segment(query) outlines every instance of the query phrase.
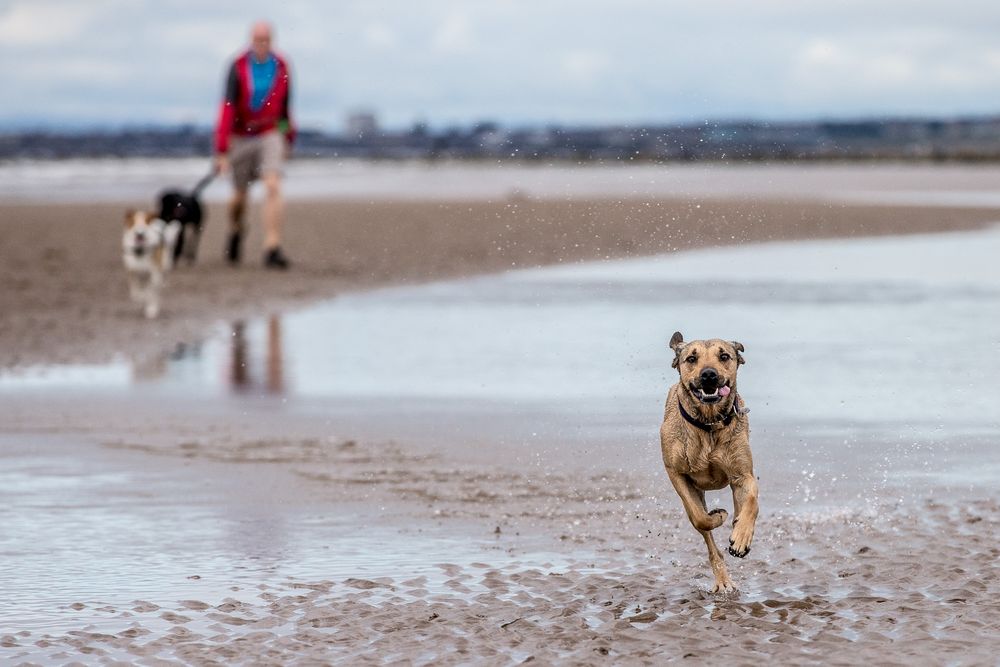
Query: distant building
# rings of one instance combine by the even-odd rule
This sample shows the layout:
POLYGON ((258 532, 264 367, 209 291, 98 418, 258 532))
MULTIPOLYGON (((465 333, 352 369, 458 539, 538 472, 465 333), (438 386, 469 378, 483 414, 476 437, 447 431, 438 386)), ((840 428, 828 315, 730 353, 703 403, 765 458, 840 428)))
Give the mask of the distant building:
POLYGON ((373 112, 365 111, 359 111, 349 114, 346 120, 346 133, 349 138, 355 138, 360 139, 373 137, 378 134, 378 124, 376 116, 373 112))

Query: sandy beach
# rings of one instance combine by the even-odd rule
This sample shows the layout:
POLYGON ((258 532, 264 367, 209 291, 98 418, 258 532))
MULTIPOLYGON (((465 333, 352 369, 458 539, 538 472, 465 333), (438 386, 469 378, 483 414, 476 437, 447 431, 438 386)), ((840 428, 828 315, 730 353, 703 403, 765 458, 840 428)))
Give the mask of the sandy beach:
MULTIPOLYGON (((992 541, 1000 521, 993 471, 997 430, 995 414, 967 430, 913 435, 901 424, 824 426, 813 433, 769 418, 767 405, 753 406, 761 477, 763 510, 752 555, 728 561, 741 593, 715 597, 701 541, 669 488, 655 442, 655 414, 640 445, 561 427, 531 433, 532 407, 433 414, 402 403, 370 410, 313 396, 236 394, 213 398, 155 391, 32 387, 2 392, 0 519, 4 525, 0 577, 12 604, 0 617, 0 658, 10 664, 659 664, 670 662, 757 664, 993 664, 1000 644, 1000 551, 992 541), (957 471, 981 467, 985 476, 919 477, 924 466, 957 471), (802 481, 828 490, 835 503, 812 500, 802 481), (806 439, 813 451, 791 464, 787 458, 806 439)), ((1000 220, 997 208, 805 201, 771 197, 539 198, 513 193, 503 200, 290 200, 286 249, 296 265, 287 273, 266 272, 258 263, 260 219, 252 218, 246 265, 233 269, 222 262, 224 207, 213 201, 199 263, 170 275, 162 319, 150 324, 128 301, 118 253, 122 203, 0 202, 0 307, 0 366, 9 374, 47 364, 100 364, 116 358, 143 360, 198 343, 215 324, 288 311, 338 295, 532 267, 788 240, 881 237, 984 229, 1000 220)))

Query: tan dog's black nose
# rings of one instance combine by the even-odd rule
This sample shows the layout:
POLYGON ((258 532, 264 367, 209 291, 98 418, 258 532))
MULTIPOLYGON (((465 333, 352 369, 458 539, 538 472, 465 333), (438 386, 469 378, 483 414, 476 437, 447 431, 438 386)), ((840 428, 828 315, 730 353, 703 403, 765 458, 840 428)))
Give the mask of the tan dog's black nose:
POLYGON ((717 387, 719 380, 718 372, 714 369, 709 367, 702 370, 700 377, 702 387, 711 389, 717 387))

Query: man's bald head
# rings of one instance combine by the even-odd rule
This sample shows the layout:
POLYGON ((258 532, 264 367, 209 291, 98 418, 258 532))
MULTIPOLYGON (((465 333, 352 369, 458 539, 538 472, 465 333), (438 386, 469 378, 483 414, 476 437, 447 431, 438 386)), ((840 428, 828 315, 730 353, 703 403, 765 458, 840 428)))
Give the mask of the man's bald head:
POLYGON ((273 29, 271 24, 266 21, 259 21, 254 23, 251 29, 251 47, 254 54, 258 61, 264 61, 270 52, 273 35, 273 29))

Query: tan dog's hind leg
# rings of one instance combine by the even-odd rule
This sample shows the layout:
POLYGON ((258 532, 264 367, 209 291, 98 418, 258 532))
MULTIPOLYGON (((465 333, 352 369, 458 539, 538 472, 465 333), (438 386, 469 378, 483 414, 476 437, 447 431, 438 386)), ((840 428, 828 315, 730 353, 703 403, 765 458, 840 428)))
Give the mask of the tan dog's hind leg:
POLYGON ((680 498, 691 523, 702 535, 705 540, 708 551, 710 565, 715 576, 715 584, 711 592, 731 592, 736 590, 735 586, 729 576, 723 557, 712 536, 711 530, 722 525, 728 517, 728 513, 720 508, 708 512, 702 491, 696 488, 686 476, 669 470, 668 475, 674 487, 680 498))
POLYGON ((741 558, 745 557, 749 552, 755 529, 755 524, 758 514, 758 487, 756 481, 752 475, 748 475, 740 480, 734 480, 731 484, 734 503, 734 513, 733 530, 729 543, 729 554, 741 558))

